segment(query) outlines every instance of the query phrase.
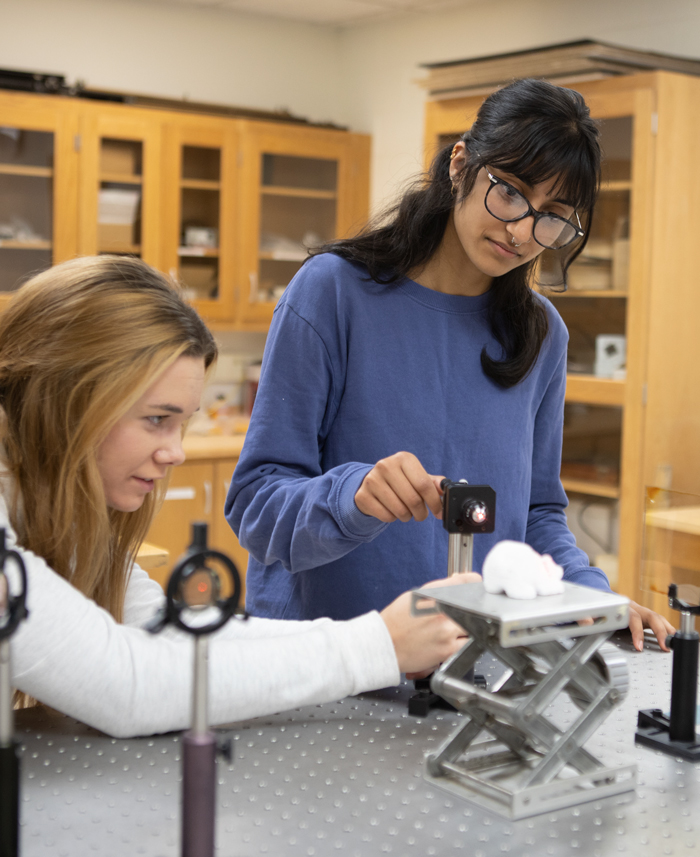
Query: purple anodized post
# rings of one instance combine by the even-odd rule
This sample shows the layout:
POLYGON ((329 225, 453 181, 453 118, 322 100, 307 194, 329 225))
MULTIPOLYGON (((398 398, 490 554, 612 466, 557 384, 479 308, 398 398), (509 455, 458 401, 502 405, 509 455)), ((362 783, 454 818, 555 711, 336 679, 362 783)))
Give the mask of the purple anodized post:
POLYGON ((182 839, 182 857, 213 857, 215 844, 216 770, 217 744, 215 734, 208 729, 208 640, 206 636, 196 636, 195 645, 192 729, 183 736, 182 839))
MULTIPOLYGON (((192 542, 174 568, 167 585, 165 604, 145 628, 151 633, 160 633, 169 623, 194 636, 194 676, 192 692, 192 728, 182 737, 183 759, 183 775, 181 817, 181 857, 213 857, 215 848, 216 780, 216 759, 219 747, 216 736, 208 727, 208 635, 220 629, 234 615, 241 592, 240 576, 232 560, 224 554, 207 547, 207 523, 195 522, 192 527, 192 542), (225 573, 231 595, 220 599, 222 581, 220 572, 225 573)), ((230 759, 230 745, 224 754, 230 759)))

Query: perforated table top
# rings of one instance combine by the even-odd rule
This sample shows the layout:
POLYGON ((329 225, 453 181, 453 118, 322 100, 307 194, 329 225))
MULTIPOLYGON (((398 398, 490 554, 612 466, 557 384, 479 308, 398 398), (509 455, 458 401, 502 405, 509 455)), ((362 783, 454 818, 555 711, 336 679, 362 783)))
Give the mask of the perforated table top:
MULTIPOLYGON (((584 857, 690 855, 700 851, 700 767, 633 744, 638 708, 669 707, 671 657, 651 646, 640 656, 625 642, 619 643, 630 653, 631 689, 623 704, 606 720, 586 746, 610 765, 636 762, 639 770, 637 790, 629 795, 597 801, 521 821, 511 822, 427 784, 423 779, 423 755, 455 730, 462 715, 434 709, 425 720, 406 714, 411 685, 232 725, 235 760, 218 765, 217 856, 291 855, 364 857, 389 854, 544 857, 580 854, 584 857)), ((179 854, 180 745, 177 733, 139 739, 111 739, 72 720, 36 709, 16 713, 17 734, 22 746, 21 857, 81 857, 85 855, 172 857, 179 854)), ((578 712, 563 696, 555 713, 563 725, 578 712)), ((495 662, 481 665, 488 679, 494 677, 495 662)))

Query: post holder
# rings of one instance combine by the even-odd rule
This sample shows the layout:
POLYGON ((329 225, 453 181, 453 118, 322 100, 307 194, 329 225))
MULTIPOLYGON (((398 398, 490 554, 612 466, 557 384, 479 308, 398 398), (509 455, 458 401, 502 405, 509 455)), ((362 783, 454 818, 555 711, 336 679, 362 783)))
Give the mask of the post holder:
POLYGON ((183 766, 181 848, 181 857, 213 857, 215 848, 216 769, 217 753, 232 760, 231 743, 218 744, 216 735, 208 727, 208 635, 222 627, 235 612, 241 592, 240 578, 234 563, 224 553, 207 548, 207 524, 194 523, 192 543, 173 570, 167 588, 165 608, 146 629, 155 634, 171 623, 195 637, 194 669, 191 729, 182 736, 183 766), (231 594, 225 599, 221 598, 221 580, 208 563, 223 567, 230 584, 231 594), (208 622, 196 620, 206 610, 208 622))
POLYGON ((695 616, 700 615, 700 605, 692 605, 687 601, 679 598, 677 584, 670 584, 668 592, 669 606, 681 613, 680 628, 674 635, 667 637, 666 643, 673 651, 672 681, 670 714, 666 715, 661 709, 640 710, 638 714, 638 729, 635 736, 636 743, 694 762, 700 761, 700 741, 696 729, 698 665, 698 657, 700 646, 700 636, 694 629, 695 616))

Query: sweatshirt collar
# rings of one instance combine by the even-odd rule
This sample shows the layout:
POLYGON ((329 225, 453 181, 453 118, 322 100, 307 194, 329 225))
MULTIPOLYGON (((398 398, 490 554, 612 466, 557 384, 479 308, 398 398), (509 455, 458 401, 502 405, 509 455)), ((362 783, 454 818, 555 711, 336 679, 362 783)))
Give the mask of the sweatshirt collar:
POLYGON ((491 302, 491 295, 490 290, 479 296, 467 296, 448 294, 424 287, 414 281, 404 277, 398 285, 402 292, 412 299, 432 309, 442 312, 464 314, 479 313, 487 310, 491 302))

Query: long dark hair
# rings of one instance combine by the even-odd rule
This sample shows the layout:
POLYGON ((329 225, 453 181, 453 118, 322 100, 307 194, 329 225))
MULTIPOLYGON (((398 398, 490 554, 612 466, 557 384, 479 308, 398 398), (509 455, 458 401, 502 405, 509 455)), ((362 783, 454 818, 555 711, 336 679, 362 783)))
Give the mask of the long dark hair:
MULTIPOLYGON (((482 104, 472 128, 462 137, 468 152, 468 162, 457 178, 457 193, 453 195, 449 171, 451 144, 442 149, 434 159, 427 177, 422 177, 395 204, 356 237, 330 242, 314 252, 331 252, 366 267, 371 279, 382 284, 395 284, 413 269, 422 267, 440 247, 454 204, 470 194, 479 170, 488 164, 515 176, 530 186, 557 178, 555 190, 575 207, 584 223, 585 237, 560 251, 545 251, 541 258, 547 287, 566 288, 566 269, 582 249, 589 235, 591 212, 596 201, 600 178, 599 132, 580 93, 537 79, 522 79, 491 94, 482 104)), ((512 387, 528 375, 538 356, 548 330, 547 314, 531 291, 537 259, 492 280, 489 315, 492 332, 502 349, 502 360, 481 351, 481 365, 487 376, 504 388, 512 387)))

